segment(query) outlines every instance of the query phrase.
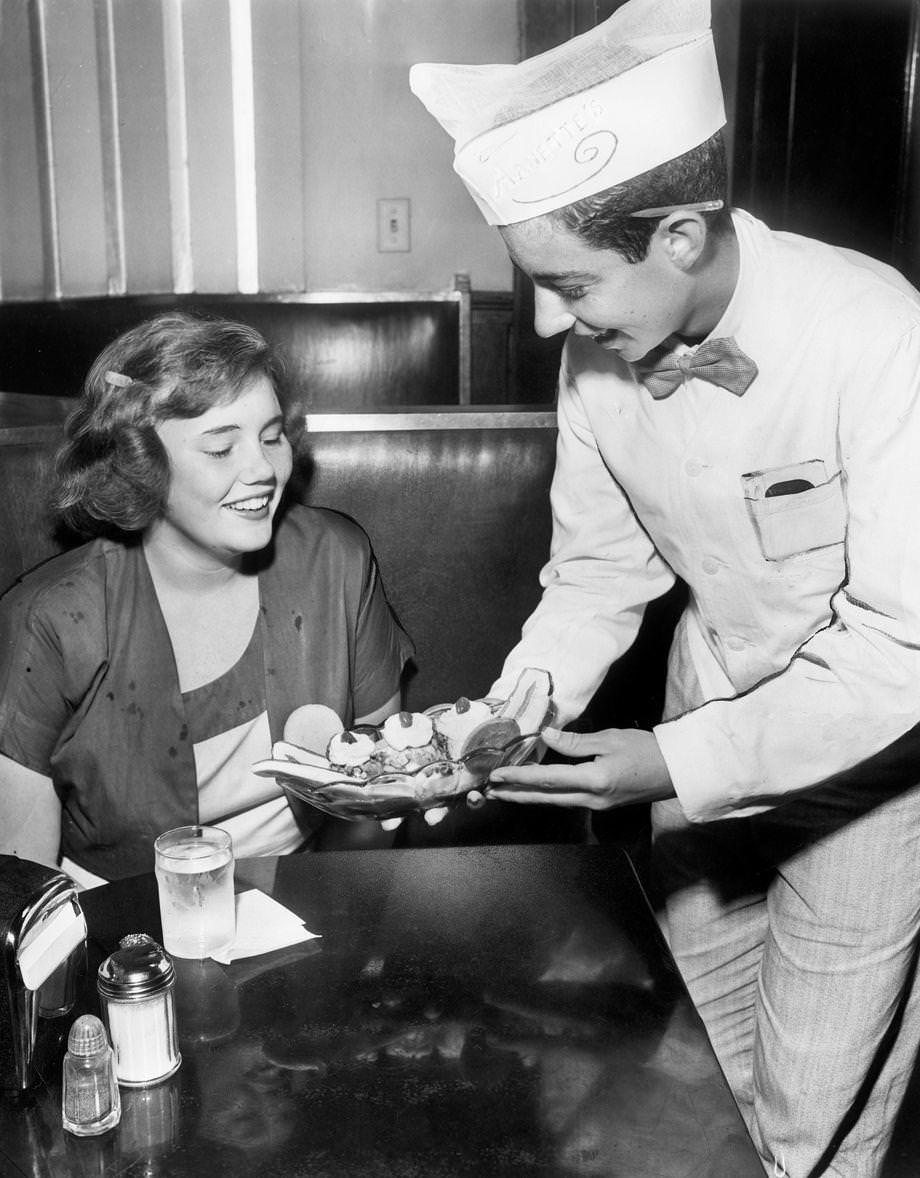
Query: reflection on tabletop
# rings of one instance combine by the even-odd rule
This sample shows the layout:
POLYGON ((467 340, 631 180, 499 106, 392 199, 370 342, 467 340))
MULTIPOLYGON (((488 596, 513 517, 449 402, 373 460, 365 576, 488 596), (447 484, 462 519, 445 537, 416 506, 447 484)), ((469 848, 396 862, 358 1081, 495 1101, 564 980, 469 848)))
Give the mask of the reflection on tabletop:
MULTIPOLYGON (((343 853, 311 856, 309 862, 279 861, 272 896, 299 914, 320 939, 228 964, 176 961, 176 1009, 182 1065, 172 1081, 126 1103, 123 1126, 100 1139, 63 1140, 58 1110, 46 1103, 29 1111, 34 1175, 119 1178, 189 1175, 282 1175, 454 1178, 461 1173, 494 1176, 602 1175, 606 1178, 736 1178, 761 1172, 691 1004, 660 944, 657 927, 629 872, 599 848, 558 847, 343 853)), ((120 936, 144 904, 149 881, 139 879, 94 900, 106 938, 120 936)), ((8 1106, 0 1106, 0 1143, 7 1132, 8 1106)))
MULTIPOLYGON (((436 1134, 440 1151, 449 1156, 451 1132, 468 1132, 468 1119, 448 1116, 452 1101, 477 1100, 484 1139, 499 1136, 509 1169, 524 1173, 543 1162, 529 1144, 531 1131, 504 1118, 501 1110, 531 1109, 558 1173, 654 1175, 673 1173, 724 1175, 730 1172, 732 1149, 748 1150, 725 1098, 715 1062, 699 1040, 689 1007, 678 1003, 670 1010, 666 1031, 650 1049, 642 1018, 643 1005, 655 1002, 653 979, 641 960, 620 943, 610 950, 590 927, 577 927, 561 939, 527 988, 472 994, 446 976, 410 981, 404 963, 373 955, 347 969, 335 969, 337 985, 312 986, 300 996, 297 1013, 253 1037, 235 1037, 215 1023, 210 1038, 184 1048, 186 1066, 193 1070, 198 1091, 199 1136, 224 1154, 253 1152, 263 1159, 293 1141, 305 1160, 317 1163, 332 1154, 341 1133, 347 1134, 357 1155, 367 1151, 368 1173, 387 1172, 397 1152, 409 1151, 413 1137, 422 1156, 436 1134), (726 1142, 715 1166, 709 1148, 720 1137, 726 1142)), ((249 985, 268 985, 282 993, 300 989, 310 976, 311 962, 277 968, 258 982, 250 978, 236 993, 242 1003, 249 985)), ((234 1020, 232 996, 221 1002, 228 1029, 234 1020)))

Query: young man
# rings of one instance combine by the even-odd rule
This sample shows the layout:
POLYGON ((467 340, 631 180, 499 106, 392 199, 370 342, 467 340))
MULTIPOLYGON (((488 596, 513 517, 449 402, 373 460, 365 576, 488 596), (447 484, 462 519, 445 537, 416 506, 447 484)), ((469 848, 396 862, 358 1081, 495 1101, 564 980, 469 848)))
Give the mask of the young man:
POLYGON ((645 605, 682 577, 691 593, 671 650, 665 720, 652 730, 548 735, 547 745, 580 761, 497 771, 489 793, 504 800, 599 808, 652 800, 655 860, 672 947, 769 1174, 877 1176, 918 1046, 920 1006, 913 987, 920 921, 920 541, 913 519, 920 489, 920 297, 895 271, 860 255, 768 228, 745 212, 728 210, 720 128, 724 118, 706 0, 632 0, 591 33, 516 66, 416 65, 411 87, 457 141, 455 168, 535 289, 535 326, 541 336, 567 330, 558 394, 559 444, 553 489, 554 537, 542 597, 492 691, 500 695, 522 666, 545 666, 554 676, 561 726, 581 714, 609 667, 634 640, 645 605))

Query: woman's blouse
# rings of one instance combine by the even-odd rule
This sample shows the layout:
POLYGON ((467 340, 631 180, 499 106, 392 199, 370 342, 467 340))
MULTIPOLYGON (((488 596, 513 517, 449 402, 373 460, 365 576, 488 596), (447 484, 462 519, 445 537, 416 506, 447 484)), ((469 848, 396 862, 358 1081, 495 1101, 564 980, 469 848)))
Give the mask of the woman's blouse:
MULTIPOLYGON (((234 667, 226 684, 217 683, 225 716, 214 725, 201 713, 199 692, 181 693, 170 641, 141 547, 100 539, 56 558, 29 574, 0 600, 0 753, 52 779, 62 802, 62 854, 106 879, 152 869, 152 842, 161 831, 215 814, 226 773, 228 741, 239 740, 235 765, 257 750, 262 757, 281 735, 287 715, 304 703, 322 703, 336 711, 345 724, 381 706, 394 694, 411 644, 388 608, 366 536, 350 519, 322 509, 294 507, 279 520, 272 545, 253 560, 260 591, 259 623, 244 660, 261 661, 261 704, 249 686, 260 678, 234 667), (258 714, 265 714, 268 729, 258 734, 258 714)), ((302 842, 322 821, 322 815, 302 805, 294 811, 302 842)), ((273 853, 290 848, 290 831, 261 844, 273 853)))
POLYGON ((298 850, 305 840, 284 792, 271 777, 258 776, 251 771, 253 763, 270 755, 272 742, 265 699, 261 629, 256 625, 246 650, 237 663, 213 682, 183 693, 195 758, 200 822, 221 827, 231 835, 236 857, 283 854, 298 850))

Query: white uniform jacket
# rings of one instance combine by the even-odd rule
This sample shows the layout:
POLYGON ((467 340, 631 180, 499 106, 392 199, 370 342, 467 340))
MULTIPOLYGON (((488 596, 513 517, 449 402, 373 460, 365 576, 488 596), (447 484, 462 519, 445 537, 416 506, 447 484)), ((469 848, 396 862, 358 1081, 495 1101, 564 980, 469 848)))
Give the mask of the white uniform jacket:
POLYGON ((622 359, 584 336, 568 335, 559 378, 557 463, 552 489, 554 533, 550 559, 540 574, 544 593, 492 691, 501 696, 524 665, 552 671, 563 724, 582 712, 613 661, 634 641, 645 603, 667 590, 676 574, 690 586, 690 600, 670 653, 668 720, 654 729, 683 809, 694 820, 756 812, 863 761, 920 722, 920 296, 893 270, 857 254, 790 234, 776 233, 744 212, 735 212, 741 271, 731 302, 709 338, 732 335, 760 372, 743 397, 693 378, 666 399, 654 400, 622 359))

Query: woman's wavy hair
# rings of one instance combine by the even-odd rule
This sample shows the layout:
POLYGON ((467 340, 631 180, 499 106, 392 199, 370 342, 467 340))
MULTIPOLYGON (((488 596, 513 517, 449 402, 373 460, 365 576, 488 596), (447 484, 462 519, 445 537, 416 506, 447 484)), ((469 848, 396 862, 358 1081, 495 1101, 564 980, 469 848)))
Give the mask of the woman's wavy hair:
POLYGON ((553 223, 570 231, 594 248, 616 251, 629 263, 640 263, 647 255, 650 242, 661 219, 631 216, 636 211, 718 200, 724 201, 724 207, 718 211, 702 213, 711 233, 717 236, 727 234, 732 226, 728 206, 728 183, 722 132, 717 133, 699 146, 642 174, 548 214, 553 223))
POLYGON ((164 510, 170 482, 169 458, 155 427, 167 419, 197 417, 216 405, 231 403, 252 380, 265 375, 277 391, 282 379, 281 365, 261 334, 245 324, 182 312, 165 312, 130 329, 109 344, 95 360, 85 380, 79 402, 65 424, 65 439, 56 456, 52 504, 63 525, 82 536, 138 534, 148 527, 164 510))

